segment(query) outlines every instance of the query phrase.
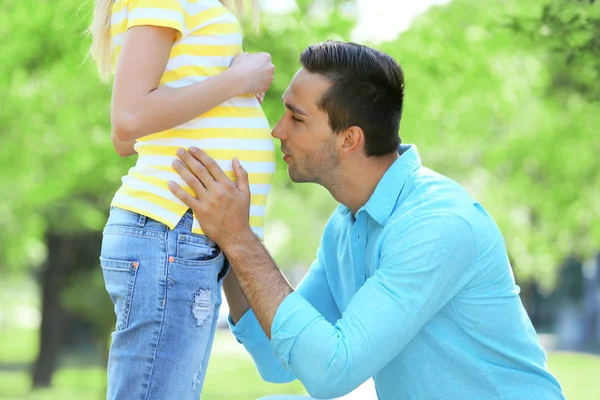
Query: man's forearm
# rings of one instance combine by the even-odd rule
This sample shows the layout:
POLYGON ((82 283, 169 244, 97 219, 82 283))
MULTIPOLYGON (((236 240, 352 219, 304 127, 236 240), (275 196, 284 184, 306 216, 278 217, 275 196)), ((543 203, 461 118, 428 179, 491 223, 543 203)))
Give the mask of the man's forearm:
POLYGON ((260 240, 250 232, 244 239, 235 242, 224 249, 240 287, 261 326, 270 340, 271 334, 271 326, 277 310, 282 302, 293 290, 260 240))

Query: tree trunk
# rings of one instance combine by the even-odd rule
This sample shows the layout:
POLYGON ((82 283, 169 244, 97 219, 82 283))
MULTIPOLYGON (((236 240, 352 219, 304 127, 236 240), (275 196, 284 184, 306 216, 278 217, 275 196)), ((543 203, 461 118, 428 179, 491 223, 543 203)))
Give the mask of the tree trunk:
POLYGON ((48 257, 41 275, 42 297, 42 319, 40 333, 40 350, 33 369, 33 387, 37 388, 50 386, 53 373, 56 367, 57 357, 60 352, 61 348, 65 318, 65 313, 60 302, 60 295, 65 283, 68 268, 74 261, 73 244, 71 238, 50 233, 47 235, 48 257))

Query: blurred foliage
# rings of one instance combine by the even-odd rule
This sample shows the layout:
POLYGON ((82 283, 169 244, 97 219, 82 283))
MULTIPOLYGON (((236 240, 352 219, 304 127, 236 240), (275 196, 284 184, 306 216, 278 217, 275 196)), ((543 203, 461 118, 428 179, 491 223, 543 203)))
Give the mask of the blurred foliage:
MULTIPOLYGON (((395 56, 406 71, 406 110, 400 134, 405 142, 417 144, 426 165, 463 183, 491 212, 503 230, 520 281, 536 280, 552 288, 560 260, 573 253, 585 258, 597 250, 600 239, 600 180, 598 164, 600 111, 598 103, 599 43, 598 2, 557 0, 482 2, 471 0, 456 0, 446 5, 432 8, 395 40, 375 46, 395 56)), ((109 129, 110 87, 99 82, 93 63, 84 62, 90 38, 82 35, 91 17, 91 4, 70 0, 40 1, 33 8, 26 2, 4 0, 0 6, 0 40, 4 44, 0 69, 0 193, 0 270, 18 272, 40 265, 45 256, 44 232, 76 232, 102 229, 111 198, 134 158, 120 159, 111 148, 109 129)), ((355 21, 347 6, 351 1, 301 1, 286 17, 264 13, 261 34, 247 37, 245 51, 270 51, 277 66, 276 78, 265 100, 264 107, 272 126, 283 112, 280 97, 299 65, 297 56, 307 45, 327 39, 349 40, 355 21)), ((291 184, 280 159, 268 213, 267 244, 284 269, 308 265, 313 258, 323 226, 335 203, 324 189, 316 186, 291 184)))
MULTIPOLYGON (((554 287, 559 263, 570 253, 586 258, 598 250, 600 239, 600 166, 597 156, 600 146, 597 129, 600 124, 600 105, 578 90, 572 90, 566 95, 555 90, 556 74, 569 73, 583 79, 577 71, 570 72, 566 61, 554 51, 555 43, 514 32, 508 20, 543 21, 547 1, 522 2, 518 1, 482 2, 471 0, 455 0, 447 6, 435 8, 416 20, 411 29, 391 43, 380 47, 396 56, 406 71, 406 109, 400 133, 404 141, 418 144, 426 165, 461 182, 492 214, 502 229, 518 280, 523 283, 535 280, 548 290, 554 287)), ((589 75, 585 83, 589 87, 597 86, 595 75, 589 75)), ((594 4, 580 9, 595 16, 594 4)))
POLYGON ((600 87, 597 83, 600 76, 600 5, 593 0, 553 0, 543 6, 541 17, 527 18, 511 17, 510 26, 515 32, 526 35, 542 46, 551 50, 550 56, 558 55, 565 61, 553 57, 556 62, 551 69, 553 74, 550 90, 562 94, 573 92, 583 95, 593 100, 600 100, 600 87))
MULTIPOLYGON (((412 28, 392 41, 374 45, 398 59, 406 73, 406 103, 400 135, 404 142, 417 144, 425 165, 462 183, 492 214, 502 229, 519 283, 535 282, 550 291, 555 285, 560 264, 568 257, 586 259, 600 249, 600 140, 597 134, 600 120, 600 4, 589 0, 548 0, 485 2, 474 0, 454 0, 448 4, 434 7, 414 21, 412 28)), ((103 229, 111 199, 135 157, 123 159, 115 154, 110 139, 110 86, 100 83, 93 63, 85 58, 91 39, 83 34, 91 18, 92 2, 70 0, 38 1, 33 8, 29 2, 3 0, 0 4, 0 40, 3 52, 0 67, 0 274, 38 272, 47 256, 47 232, 65 237, 103 229)), ((278 71, 263 105, 272 127, 284 110, 280 98, 299 66, 299 53, 308 45, 328 39, 349 40, 356 21, 351 0, 296 0, 297 6, 285 16, 264 12, 260 34, 246 37, 245 51, 270 51, 278 71)), ((268 206, 266 243, 283 269, 307 268, 314 256, 325 223, 336 203, 321 186, 290 183, 285 164, 279 156, 273 192, 268 206)), ((115 318, 98 269, 83 269, 70 275, 60 301, 70 314, 91 325, 102 347, 115 318)), ((38 348, 29 347, 28 360, 38 348)))

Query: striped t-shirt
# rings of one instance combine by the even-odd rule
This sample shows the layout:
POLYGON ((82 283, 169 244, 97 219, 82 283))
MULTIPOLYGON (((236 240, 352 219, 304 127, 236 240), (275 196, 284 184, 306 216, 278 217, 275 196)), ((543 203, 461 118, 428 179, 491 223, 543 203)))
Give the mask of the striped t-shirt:
MULTIPOLYGON (((147 216, 163 223, 173 229, 189 208, 168 190, 167 182, 172 179, 190 193, 194 193, 171 166, 178 148, 187 148, 194 146, 202 149, 213 158, 231 179, 235 178, 232 168, 232 159, 237 156, 249 175, 251 196, 250 225, 257 236, 264 238, 263 229, 266 203, 275 168, 274 147, 268 122, 260 105, 253 95, 243 95, 229 100, 197 118, 175 128, 138 139, 135 148, 139 155, 137 163, 122 180, 123 184, 114 197, 112 205, 147 216)), ((169 27, 176 29, 176 36, 165 71, 159 85, 174 88, 193 84, 225 71, 236 55, 242 52, 242 36, 241 27, 235 16, 217 0, 116 0, 112 9, 111 32, 115 63, 119 55, 125 32, 133 26, 146 25, 169 27)), ((202 233, 198 220, 194 218, 193 232, 202 233)))

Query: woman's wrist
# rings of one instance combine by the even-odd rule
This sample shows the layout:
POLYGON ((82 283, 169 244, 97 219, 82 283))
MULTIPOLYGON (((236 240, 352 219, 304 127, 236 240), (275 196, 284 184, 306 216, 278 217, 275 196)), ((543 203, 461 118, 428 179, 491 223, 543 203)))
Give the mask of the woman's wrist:
POLYGON ((235 67, 231 67, 222 73, 223 77, 227 79, 226 80, 231 89, 233 96, 231 97, 236 97, 247 93, 247 80, 243 71, 239 68, 235 67))

